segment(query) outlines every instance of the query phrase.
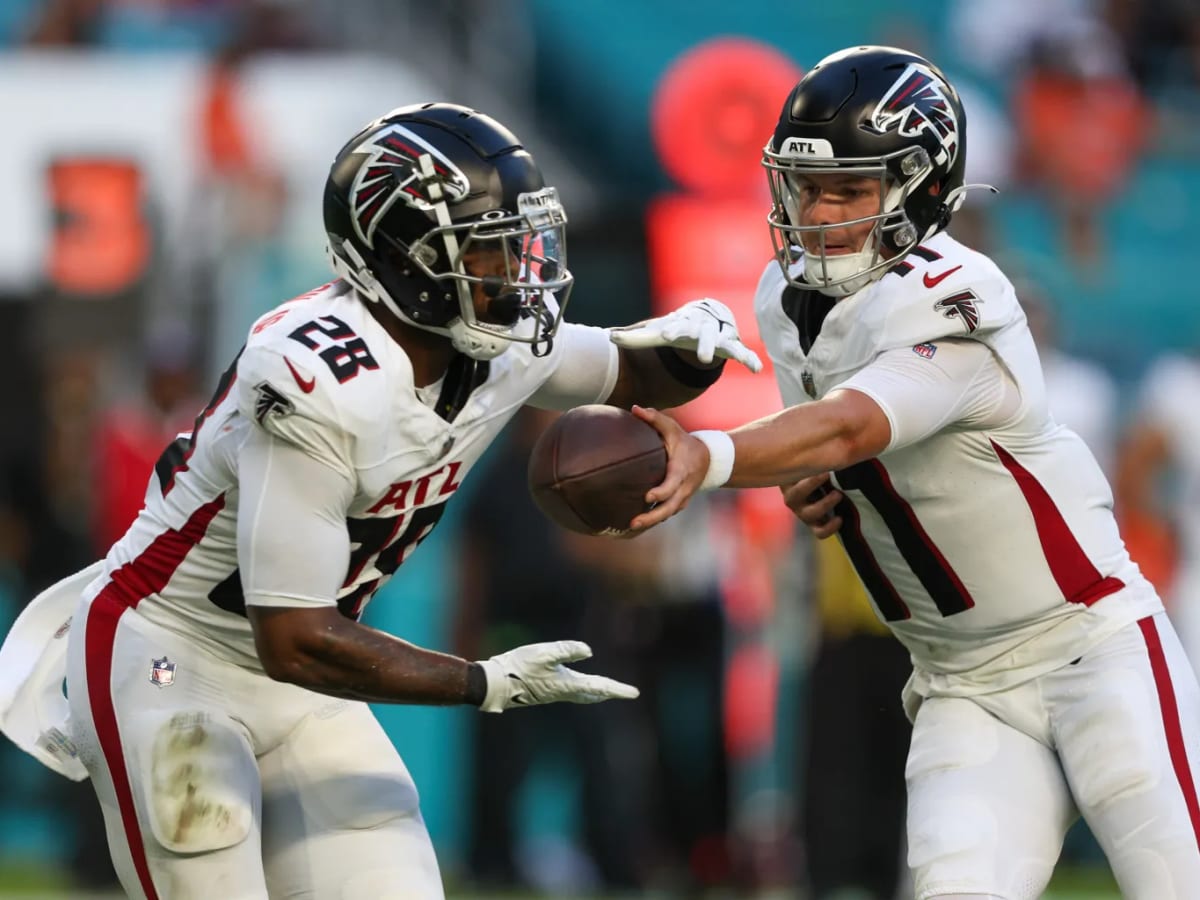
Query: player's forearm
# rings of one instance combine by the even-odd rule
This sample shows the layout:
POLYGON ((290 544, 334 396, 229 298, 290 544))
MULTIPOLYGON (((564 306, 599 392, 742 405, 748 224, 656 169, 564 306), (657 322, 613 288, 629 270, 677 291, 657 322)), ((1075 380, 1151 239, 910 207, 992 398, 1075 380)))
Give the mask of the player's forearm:
POLYGON ((840 469, 876 455, 878 448, 866 441, 861 424, 838 404, 813 403, 790 408, 730 431, 735 450, 734 466, 727 487, 761 487, 791 484, 804 477, 840 469))
POLYGON ((267 667, 271 677, 321 693, 358 701, 431 705, 480 704, 486 689, 486 678, 479 666, 457 657, 422 648, 349 620, 315 631, 267 667))
POLYGON ((668 347, 639 349, 621 348, 621 368, 617 383, 607 402, 612 405, 628 409, 634 404, 662 409, 674 408, 689 402, 699 396, 720 378, 725 360, 719 359, 708 365, 701 363, 693 352, 668 347))

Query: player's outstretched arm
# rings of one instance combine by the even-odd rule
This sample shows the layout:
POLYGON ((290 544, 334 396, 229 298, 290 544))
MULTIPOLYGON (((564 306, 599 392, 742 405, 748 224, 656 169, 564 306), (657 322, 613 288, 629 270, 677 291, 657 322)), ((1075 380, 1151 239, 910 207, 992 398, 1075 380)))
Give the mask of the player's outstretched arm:
POLYGON ((349 565, 351 547, 345 517, 355 491, 353 477, 341 467, 317 459, 293 443, 256 428, 243 443, 238 460, 240 503, 238 514, 238 554, 248 615, 260 661, 269 677, 333 696, 372 702, 424 704, 472 704, 497 713, 511 705, 528 705, 558 701, 587 702, 638 695, 634 688, 601 677, 574 672, 563 664, 589 657, 587 645, 571 642, 528 645, 479 663, 413 645, 344 616, 335 603, 349 565))
POLYGON ((432 705, 470 704, 498 714, 508 708, 558 702, 592 703, 612 699, 636 699, 638 689, 606 677, 578 672, 564 665, 591 657, 590 647, 575 640, 524 645, 478 663, 419 647, 343 617, 335 606, 317 607, 249 608, 259 656, 269 677, 322 693, 359 701, 432 705))
POLYGON ((276 607, 250 606, 246 609, 254 632, 256 648, 265 671, 271 678, 334 696, 362 701, 435 705, 482 703, 487 683, 481 670, 472 681, 469 663, 461 658, 424 649, 344 617, 336 606, 302 607, 276 607))
POLYGON ((611 405, 629 408, 635 403, 663 408, 679 406, 697 397, 720 378, 726 359, 733 359, 756 373, 763 368, 757 355, 742 343, 733 314, 723 303, 706 298, 691 302, 664 316, 609 330, 610 339, 620 350, 620 366, 617 383, 607 401, 611 405))
POLYGON ((626 326, 610 329, 611 340, 620 347, 635 349, 670 347, 694 353, 700 364, 708 365, 719 359, 733 359, 757 374, 763 368, 760 358, 742 342, 734 315, 726 305, 712 298, 703 298, 690 302, 666 315, 626 326))
POLYGON ((816 402, 793 407, 726 432, 687 432, 673 419, 655 410, 634 407, 634 413, 657 429, 669 453, 666 479, 645 495, 654 508, 632 520, 634 530, 650 528, 681 511, 695 492, 720 487, 759 487, 791 485, 805 477, 843 468, 878 455, 890 444, 891 424, 880 406, 864 393, 853 390, 839 390, 816 402))

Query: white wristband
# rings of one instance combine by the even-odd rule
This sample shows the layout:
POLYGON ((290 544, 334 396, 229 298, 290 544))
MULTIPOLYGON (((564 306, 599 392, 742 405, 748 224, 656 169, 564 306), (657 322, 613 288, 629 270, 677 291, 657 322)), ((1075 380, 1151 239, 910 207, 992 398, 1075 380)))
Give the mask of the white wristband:
POLYGON ((726 432, 715 430, 703 430, 690 433, 692 436, 700 440, 709 448, 710 460, 706 475, 700 486, 699 490, 712 490, 723 486, 731 476, 735 459, 735 447, 731 437, 726 432))

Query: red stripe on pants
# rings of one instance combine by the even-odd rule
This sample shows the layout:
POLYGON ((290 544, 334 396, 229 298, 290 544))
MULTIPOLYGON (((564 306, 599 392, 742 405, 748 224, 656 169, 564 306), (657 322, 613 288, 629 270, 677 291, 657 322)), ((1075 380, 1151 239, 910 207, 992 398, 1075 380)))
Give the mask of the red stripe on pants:
POLYGON ((224 494, 197 509, 181 529, 168 531, 160 535, 133 561, 114 571, 109 582, 90 604, 85 631, 85 652, 89 703, 98 740, 110 773, 131 858, 147 900, 159 900, 150 873, 125 760, 112 692, 112 673, 115 636, 121 617, 149 594, 161 591, 188 553, 203 537, 211 520, 224 506, 224 494))
POLYGON ((1176 778, 1184 797, 1191 821, 1193 832, 1200 848, 1200 806, 1188 758, 1173 685, 1158 631, 1152 617, 1145 617, 1138 622, 1146 644, 1158 695, 1169 752, 1176 778))

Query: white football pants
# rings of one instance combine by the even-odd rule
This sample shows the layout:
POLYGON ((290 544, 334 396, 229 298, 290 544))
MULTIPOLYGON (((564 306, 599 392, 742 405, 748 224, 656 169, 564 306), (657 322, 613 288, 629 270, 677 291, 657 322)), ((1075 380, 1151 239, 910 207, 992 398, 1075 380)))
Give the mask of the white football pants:
POLYGON ((1194 775, 1200 765, 1200 689, 1167 616, 1161 613, 1129 625, 1073 663, 1010 690, 971 698, 935 697, 924 700, 917 713, 907 767, 909 863, 915 877, 915 900, 966 894, 993 895, 1011 900, 1040 898, 1050 878, 1068 826, 1081 813, 1106 854, 1123 894, 1129 900, 1192 900, 1200 889, 1200 807, 1194 775))
POLYGON ((441 900, 444 896, 434 852, 419 811, 417 789, 400 757, 365 704, 338 700, 275 681, 218 659, 179 635, 153 624, 103 595, 75 615, 70 640, 68 683, 74 734, 104 812, 109 848, 122 885, 130 897, 146 900, 265 900, 271 898, 326 900, 441 900))

